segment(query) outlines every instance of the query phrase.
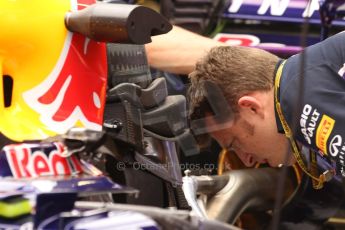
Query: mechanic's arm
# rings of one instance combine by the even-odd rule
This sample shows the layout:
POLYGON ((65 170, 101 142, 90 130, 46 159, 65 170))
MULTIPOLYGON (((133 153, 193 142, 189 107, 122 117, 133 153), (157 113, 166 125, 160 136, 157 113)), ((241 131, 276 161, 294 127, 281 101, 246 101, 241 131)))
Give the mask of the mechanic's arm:
POLYGON ((189 31, 175 25, 172 30, 166 34, 152 37, 152 43, 147 44, 146 47, 147 55, 149 64, 153 67, 161 70, 173 73, 180 74, 188 74, 193 71, 196 63, 200 58, 204 56, 206 52, 215 46, 224 45, 224 43, 218 42, 210 38, 204 37, 195 33, 189 31))

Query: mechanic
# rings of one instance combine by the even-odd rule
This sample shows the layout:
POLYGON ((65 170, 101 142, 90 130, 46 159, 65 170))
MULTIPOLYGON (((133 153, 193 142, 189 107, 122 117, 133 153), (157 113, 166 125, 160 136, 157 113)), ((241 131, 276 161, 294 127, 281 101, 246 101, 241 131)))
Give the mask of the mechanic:
POLYGON ((345 67, 345 33, 339 33, 319 43, 305 49, 303 53, 292 56, 286 60, 281 60, 277 56, 256 48, 234 46, 216 47, 220 44, 210 39, 199 36, 175 27, 172 32, 157 38, 153 43, 147 46, 148 57, 152 66, 179 73, 189 73, 191 84, 189 95, 190 99, 191 119, 197 119, 204 118, 205 124, 210 135, 224 148, 229 148, 234 150, 247 167, 257 163, 267 162, 271 166, 277 166, 281 164, 290 165, 297 161, 302 170, 319 183, 316 187, 322 187, 323 182, 331 179, 335 173, 345 176, 344 170, 345 162, 345 121, 342 109, 345 103, 345 81, 344 77, 345 67), (234 114, 229 114, 229 120, 220 122, 212 114, 212 101, 206 99, 208 92, 205 87, 205 82, 211 83, 220 89, 234 114), (320 175, 314 171, 308 169, 301 153, 302 146, 309 147, 311 163, 315 167, 318 153, 333 166, 320 175))

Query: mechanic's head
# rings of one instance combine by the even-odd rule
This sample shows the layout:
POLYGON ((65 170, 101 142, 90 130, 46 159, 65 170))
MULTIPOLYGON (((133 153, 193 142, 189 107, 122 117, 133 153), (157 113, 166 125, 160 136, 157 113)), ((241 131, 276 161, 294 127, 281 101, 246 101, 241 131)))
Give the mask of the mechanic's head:
POLYGON ((252 166, 256 163, 262 163, 267 162, 272 166, 276 166, 284 162, 286 152, 287 152, 288 141, 284 135, 277 132, 274 108, 274 92, 273 77, 275 67, 278 61, 278 57, 260 49, 246 47, 232 46, 226 47, 218 47, 211 49, 209 53, 201 60, 197 63, 196 68, 190 75, 191 84, 189 95, 191 110, 191 119, 198 119, 204 117, 207 132, 224 148, 232 148, 237 154, 246 166, 252 166), (211 108, 215 99, 205 99, 207 93, 204 86, 206 82, 211 82, 217 86, 224 96, 225 100, 224 108, 229 107, 233 114, 229 114, 229 119, 225 120, 219 121, 211 108))
POLYGON ((82 126, 90 128, 101 128, 103 103, 105 96, 107 74, 106 69, 106 61, 105 44, 99 44, 79 35, 67 31, 64 24, 65 14, 70 11, 74 11, 84 8, 85 4, 78 3, 81 0, 0 0, 0 7, 0 99, 0 132, 12 140, 19 141, 45 138, 58 133, 63 133, 73 126, 82 126))

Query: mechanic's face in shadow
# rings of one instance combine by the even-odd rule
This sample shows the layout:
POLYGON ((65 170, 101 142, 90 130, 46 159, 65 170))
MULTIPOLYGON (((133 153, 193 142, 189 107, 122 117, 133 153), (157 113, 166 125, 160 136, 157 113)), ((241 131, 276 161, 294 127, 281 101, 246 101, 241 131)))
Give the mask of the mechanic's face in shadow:
POLYGON ((211 116, 206 118, 206 126, 211 136, 224 148, 232 149, 238 156, 246 166, 250 167, 255 165, 257 163, 267 163, 271 166, 277 166, 280 164, 285 164, 290 165, 294 162, 292 154, 288 157, 288 162, 285 163, 285 157, 288 150, 288 141, 284 135, 277 132, 276 123, 274 113, 273 96, 271 91, 267 92, 254 92, 242 97, 238 100, 238 111, 233 120, 220 124, 211 116))

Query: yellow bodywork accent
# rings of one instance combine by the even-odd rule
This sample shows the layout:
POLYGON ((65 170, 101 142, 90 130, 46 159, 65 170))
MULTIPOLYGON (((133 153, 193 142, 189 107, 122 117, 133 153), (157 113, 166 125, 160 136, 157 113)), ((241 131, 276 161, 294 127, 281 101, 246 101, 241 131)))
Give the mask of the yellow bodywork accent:
POLYGON ((40 139, 48 136, 54 134, 45 127, 43 127, 39 119, 39 114, 33 110, 24 102, 22 93, 34 87, 44 80, 50 73, 56 64, 59 57, 67 35, 67 31, 64 24, 64 16, 71 8, 71 0, 0 0, 0 23, 1 27, 0 34, 0 76, 8 75, 13 78, 14 83, 13 88, 12 102, 11 106, 5 108, 3 96, 3 78, 1 78, 0 85, 0 132, 14 140, 20 141, 28 139, 40 139))

